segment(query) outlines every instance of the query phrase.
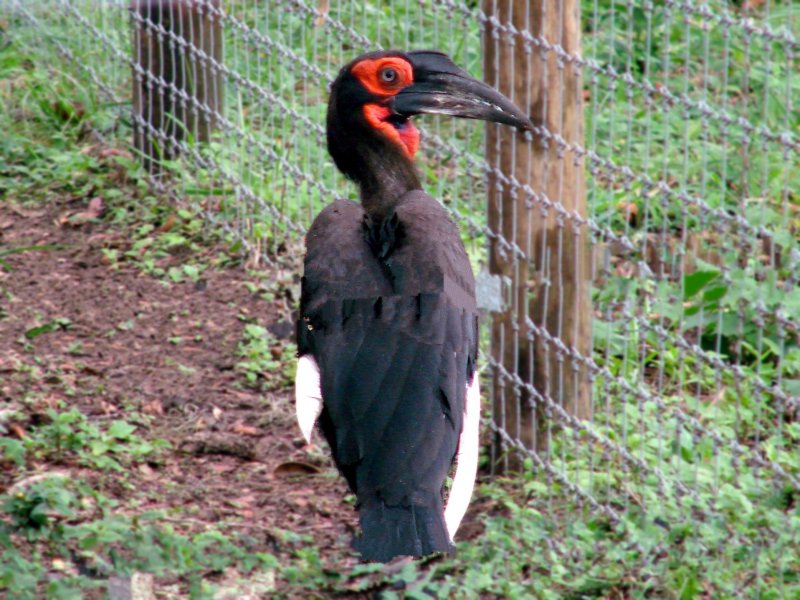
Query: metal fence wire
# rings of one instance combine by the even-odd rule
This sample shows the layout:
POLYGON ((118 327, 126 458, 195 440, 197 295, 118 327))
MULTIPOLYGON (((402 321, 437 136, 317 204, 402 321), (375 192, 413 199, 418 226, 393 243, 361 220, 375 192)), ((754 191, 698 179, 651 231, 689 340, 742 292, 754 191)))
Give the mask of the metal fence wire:
POLYGON ((255 257, 272 260, 279 245, 301 250, 300 238, 319 209, 336 197, 356 196, 327 157, 324 134, 327 88, 342 64, 367 50, 434 48, 543 116, 528 139, 471 122, 424 117, 421 168, 426 190, 442 201, 459 224, 479 278, 479 300, 485 311, 483 365, 495 469, 523 468, 533 506, 551 524, 550 547, 564 559, 575 556, 569 540, 603 526, 618 531, 620 561, 634 558, 655 572, 667 546, 682 546, 687 565, 736 564, 740 579, 723 589, 754 598, 799 578, 800 415, 800 8, 790 0, 663 0, 555 0, 551 2, 427 0, 353 3, 336 0, 0 0, 12 36, 51 55, 113 110, 108 122, 95 125, 106 138, 132 144, 143 157, 153 182, 202 208, 209 221, 222 225, 255 257))

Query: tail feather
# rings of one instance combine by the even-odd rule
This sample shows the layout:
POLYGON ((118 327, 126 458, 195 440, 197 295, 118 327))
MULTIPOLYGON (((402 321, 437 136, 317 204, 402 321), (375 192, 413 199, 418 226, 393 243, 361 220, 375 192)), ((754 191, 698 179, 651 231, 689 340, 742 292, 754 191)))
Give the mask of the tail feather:
POLYGON ((385 562, 399 556, 410 556, 419 557, 438 552, 452 553, 454 549, 445 524, 441 499, 434 499, 429 506, 412 505, 408 506, 387 506, 379 497, 359 505, 359 513, 362 535, 354 540, 353 546, 365 560, 385 562))

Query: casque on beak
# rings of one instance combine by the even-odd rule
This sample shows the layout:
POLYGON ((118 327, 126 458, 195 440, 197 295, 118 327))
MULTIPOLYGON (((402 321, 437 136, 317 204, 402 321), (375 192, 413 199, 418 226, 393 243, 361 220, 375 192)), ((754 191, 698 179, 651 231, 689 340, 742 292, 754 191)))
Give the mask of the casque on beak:
POLYGON ((407 53, 414 69, 414 82, 399 92, 392 100, 390 106, 395 113, 403 118, 421 114, 440 114, 496 122, 513 126, 523 130, 533 130, 533 125, 525 113, 507 98, 492 87, 474 78, 459 68, 444 54, 431 51, 407 53))

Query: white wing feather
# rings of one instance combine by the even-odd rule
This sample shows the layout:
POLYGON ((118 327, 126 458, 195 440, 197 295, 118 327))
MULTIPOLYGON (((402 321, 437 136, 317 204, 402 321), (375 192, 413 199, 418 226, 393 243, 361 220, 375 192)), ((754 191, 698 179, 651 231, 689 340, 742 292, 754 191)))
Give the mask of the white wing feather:
MULTIPOLYGON (((445 522, 452 541, 468 507, 474 486, 477 471, 479 451, 480 398, 479 379, 477 372, 466 391, 465 417, 456 458, 456 468, 445 511, 445 522)), ((304 355, 298 360, 295 384, 296 414, 301 431, 307 443, 310 443, 314 426, 322 408, 319 368, 311 355, 304 355)))
POLYGON ((306 442, 310 444, 315 423, 322 409, 322 401, 320 383, 320 374, 318 366, 313 356, 307 354, 300 357, 298 361, 295 383, 296 414, 299 426, 306 442))
POLYGON ((479 382, 479 375, 475 373, 471 384, 466 389, 466 403, 464 421, 456 458, 456 469, 445 510, 445 522, 452 542, 468 507, 474 486, 477 470, 479 454, 480 397, 479 382))

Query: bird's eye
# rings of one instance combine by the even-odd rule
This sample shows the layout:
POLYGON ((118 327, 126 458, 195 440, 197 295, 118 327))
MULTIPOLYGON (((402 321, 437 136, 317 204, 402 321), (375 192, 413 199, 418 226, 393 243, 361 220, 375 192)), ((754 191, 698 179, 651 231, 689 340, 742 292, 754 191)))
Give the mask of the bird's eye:
POLYGON ((394 83, 397 79, 398 75, 396 70, 393 68, 386 68, 381 70, 379 75, 382 81, 386 83, 394 83))

